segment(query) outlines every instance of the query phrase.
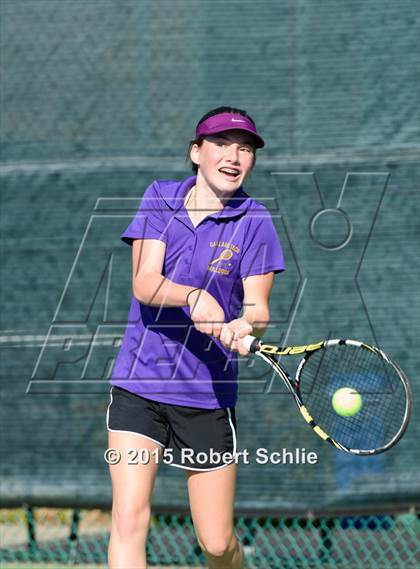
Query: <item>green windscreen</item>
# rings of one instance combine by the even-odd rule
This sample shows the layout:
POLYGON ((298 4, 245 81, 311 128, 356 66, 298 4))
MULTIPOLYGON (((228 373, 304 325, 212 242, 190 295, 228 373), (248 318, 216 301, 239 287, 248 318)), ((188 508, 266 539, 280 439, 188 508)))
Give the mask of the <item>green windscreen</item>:
MULTIPOLYGON (((118 239, 134 215, 146 187, 155 179, 182 179, 192 173, 184 157, 198 119, 209 110, 220 105, 233 105, 248 110, 266 141, 244 190, 268 207, 284 248, 287 270, 276 277, 270 304, 271 322, 264 339, 269 343, 293 345, 339 337, 352 338, 378 345, 403 367, 412 385, 415 407, 419 394, 419 277, 418 232, 419 202, 418 5, 413 1, 346 2, 142 0, 2 0, 1 47, 4 77, 1 92, 1 245, 1 416, 3 457, 0 469, 2 503, 110 505, 111 483, 103 454, 108 445, 105 418, 109 397, 109 376, 125 328, 131 296, 131 250, 118 239)), ((282 384, 263 363, 252 357, 241 360, 238 411, 238 451, 248 450, 249 463, 240 462, 236 504, 245 510, 297 511, 419 503, 420 424, 415 411, 404 439, 388 454, 359 458, 340 453, 312 434, 282 384), (310 452, 318 455, 315 465, 305 460, 310 452)), ((187 498, 181 470, 162 465, 156 484, 155 505, 184 508, 187 498)))

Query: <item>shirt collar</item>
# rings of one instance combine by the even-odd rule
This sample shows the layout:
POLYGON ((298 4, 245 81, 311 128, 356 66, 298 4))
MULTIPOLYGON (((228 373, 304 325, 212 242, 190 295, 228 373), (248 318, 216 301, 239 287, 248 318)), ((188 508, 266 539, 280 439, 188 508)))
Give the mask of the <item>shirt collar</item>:
MULTIPOLYGON (((225 218, 238 216, 243 214, 250 207, 251 199, 243 190, 241 186, 226 204, 223 209, 207 216, 214 218, 225 218)), ((196 183, 196 176, 192 176, 180 182, 173 195, 162 195, 165 202, 170 208, 178 212, 184 208, 184 199, 188 192, 196 183)))

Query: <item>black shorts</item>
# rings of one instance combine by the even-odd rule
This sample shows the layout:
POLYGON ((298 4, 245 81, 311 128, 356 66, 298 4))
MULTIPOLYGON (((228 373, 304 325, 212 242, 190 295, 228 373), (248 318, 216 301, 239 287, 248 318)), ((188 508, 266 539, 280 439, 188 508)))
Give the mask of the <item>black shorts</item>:
POLYGON ((234 408, 225 408, 212 410, 161 403, 147 399, 112 385, 106 419, 108 430, 113 432, 118 431, 127 432, 148 438, 165 448, 162 460, 168 464, 189 470, 211 470, 221 468, 234 462, 237 448, 236 441, 236 424, 234 408))

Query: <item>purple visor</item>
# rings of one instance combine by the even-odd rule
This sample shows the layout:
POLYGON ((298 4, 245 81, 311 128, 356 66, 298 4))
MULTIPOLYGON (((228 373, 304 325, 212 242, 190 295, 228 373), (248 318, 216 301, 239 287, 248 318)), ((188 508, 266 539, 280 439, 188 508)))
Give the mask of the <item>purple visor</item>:
POLYGON ((241 130, 246 131, 252 134, 255 141, 256 148, 262 148, 265 144, 261 136, 258 134, 255 126, 250 119, 240 114, 226 113, 222 113, 210 117, 201 123, 196 130, 196 139, 200 136, 213 135, 224 131, 233 130, 241 130))

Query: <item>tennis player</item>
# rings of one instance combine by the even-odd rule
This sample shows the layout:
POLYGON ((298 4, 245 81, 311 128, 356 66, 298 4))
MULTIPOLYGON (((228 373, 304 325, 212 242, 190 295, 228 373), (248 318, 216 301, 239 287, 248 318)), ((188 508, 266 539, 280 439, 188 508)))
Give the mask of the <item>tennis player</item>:
POLYGON ((133 296, 125 335, 113 370, 107 420, 110 447, 121 452, 121 461, 110 466, 113 491, 112 527, 109 548, 109 568, 114 569, 146 568, 146 543, 151 512, 151 496, 160 460, 185 470, 192 516, 198 540, 206 556, 209 568, 239 568, 243 566, 242 548, 234 532, 235 456, 237 445, 235 411, 237 393, 238 353, 245 356, 248 352, 239 340, 247 334, 261 336, 269 320, 269 298, 275 274, 284 268, 281 246, 268 210, 245 193, 242 186, 255 165, 257 149, 265 146, 253 120, 245 111, 230 107, 219 107, 205 115, 199 122, 188 152, 194 175, 181 181, 155 181, 146 189, 139 211, 122 236, 123 241, 132 246, 132 282, 133 296))

